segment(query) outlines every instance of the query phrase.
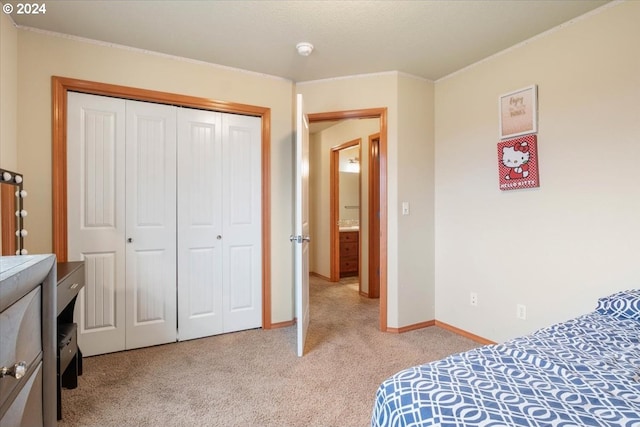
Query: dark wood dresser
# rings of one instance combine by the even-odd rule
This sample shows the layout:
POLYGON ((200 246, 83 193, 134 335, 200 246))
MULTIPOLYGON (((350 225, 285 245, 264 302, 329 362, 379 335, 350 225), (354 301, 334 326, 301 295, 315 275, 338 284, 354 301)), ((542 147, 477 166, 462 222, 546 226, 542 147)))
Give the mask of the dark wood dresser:
POLYGON ((340 249, 340 277, 358 276, 359 272, 359 231, 340 231, 339 245, 340 249))

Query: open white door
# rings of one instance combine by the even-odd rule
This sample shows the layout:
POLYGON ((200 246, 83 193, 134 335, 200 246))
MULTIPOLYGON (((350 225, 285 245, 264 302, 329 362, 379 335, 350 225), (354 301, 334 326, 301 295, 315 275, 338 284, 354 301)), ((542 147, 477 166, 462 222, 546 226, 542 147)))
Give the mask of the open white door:
POLYGON ((291 239, 294 245, 295 303, 297 322, 297 356, 303 356, 305 342, 309 321, 309 255, 308 250, 310 238, 309 230, 308 188, 309 166, 309 129, 307 117, 303 112, 303 102, 302 95, 298 93, 297 98, 295 160, 295 210, 294 217, 295 229, 291 239))

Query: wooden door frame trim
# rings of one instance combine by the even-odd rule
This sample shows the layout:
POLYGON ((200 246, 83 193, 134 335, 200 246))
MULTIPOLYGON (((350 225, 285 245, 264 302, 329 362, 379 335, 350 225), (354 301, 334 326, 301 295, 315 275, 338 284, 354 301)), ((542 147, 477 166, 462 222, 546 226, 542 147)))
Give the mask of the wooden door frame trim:
POLYGON ((261 117, 261 145, 262 227, 262 325, 264 329, 274 328, 271 319, 271 232, 270 153, 271 112, 270 108, 249 105, 131 87, 96 82, 57 76, 52 76, 52 214, 53 228, 52 238, 53 250, 59 262, 67 261, 67 175, 66 154, 67 122, 67 93, 71 91, 165 104, 222 112, 261 117))
MULTIPOLYGON (((339 217, 339 161, 340 151, 344 149, 356 146, 360 146, 361 151, 362 138, 358 138, 331 148, 330 159, 330 213, 329 217, 330 225, 330 280, 337 283, 340 279, 340 262, 339 227, 338 223, 339 217)), ((359 184, 361 192, 361 180, 359 184)), ((360 258, 358 262, 360 265, 360 258)))
MULTIPOLYGON (((379 217, 375 219, 376 199, 379 199, 379 192, 380 182, 379 178, 376 183, 376 175, 379 177, 380 173, 378 169, 376 174, 374 172, 374 162, 379 165, 380 147, 380 132, 369 135, 369 160, 368 164, 369 168, 368 185, 368 217, 369 231, 368 236, 369 248, 371 249, 373 241, 379 246, 380 235, 375 235, 375 228, 371 225, 377 222, 379 226, 379 217), (374 152, 374 142, 377 139, 377 153, 374 152), (376 192, 376 188, 378 189, 376 197, 376 192)), ((380 285, 378 277, 375 288, 371 286, 371 278, 377 276, 379 271, 374 268, 376 263, 372 262, 373 255, 371 250, 369 250, 369 259, 368 263, 369 271, 369 281, 368 294, 369 298, 378 298, 380 293, 380 285)))
POLYGON ((372 118, 378 118, 380 122, 380 229, 380 296, 379 329, 382 331, 387 331, 387 222, 387 116, 387 107, 383 108, 377 108, 353 110, 316 113, 308 114, 309 122, 315 122, 347 119, 372 118))

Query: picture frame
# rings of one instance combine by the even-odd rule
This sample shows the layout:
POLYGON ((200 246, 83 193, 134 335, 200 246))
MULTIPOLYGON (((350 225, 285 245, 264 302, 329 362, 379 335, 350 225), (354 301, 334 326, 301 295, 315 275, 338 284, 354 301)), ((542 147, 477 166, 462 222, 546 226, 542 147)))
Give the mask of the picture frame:
POLYGON ((537 134, 530 134, 510 139, 501 140, 497 145, 499 184, 499 188, 501 191, 540 187, 540 183, 538 165, 537 134))
POLYGON ((537 132, 537 85, 532 85, 504 94, 499 97, 499 131, 500 139, 506 139, 537 132))

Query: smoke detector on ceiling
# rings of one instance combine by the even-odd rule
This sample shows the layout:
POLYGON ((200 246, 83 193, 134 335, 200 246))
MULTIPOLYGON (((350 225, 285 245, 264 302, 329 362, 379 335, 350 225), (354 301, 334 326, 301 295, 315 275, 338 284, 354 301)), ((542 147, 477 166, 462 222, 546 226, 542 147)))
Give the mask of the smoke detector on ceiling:
POLYGON ((296 48, 298 52, 301 56, 309 56, 312 52, 314 48, 314 47, 311 43, 305 42, 301 42, 296 45, 296 48))

